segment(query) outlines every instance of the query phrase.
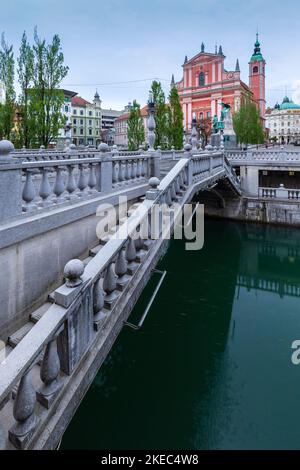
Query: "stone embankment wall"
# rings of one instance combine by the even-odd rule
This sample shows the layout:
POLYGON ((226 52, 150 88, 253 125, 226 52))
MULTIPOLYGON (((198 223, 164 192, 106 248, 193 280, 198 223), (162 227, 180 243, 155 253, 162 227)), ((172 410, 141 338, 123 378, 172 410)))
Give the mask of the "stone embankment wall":
POLYGON ((243 197, 242 199, 236 199, 226 200, 225 207, 221 207, 216 199, 206 198, 202 201, 205 205, 205 214, 209 216, 234 219, 245 221, 251 221, 256 222, 300 226, 300 201, 282 201, 273 199, 262 199, 247 197, 243 197))

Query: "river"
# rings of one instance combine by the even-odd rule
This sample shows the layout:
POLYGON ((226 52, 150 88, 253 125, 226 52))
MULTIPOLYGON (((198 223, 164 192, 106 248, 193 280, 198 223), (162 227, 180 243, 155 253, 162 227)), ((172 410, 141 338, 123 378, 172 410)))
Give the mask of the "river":
MULTIPOLYGON (((114 346, 77 411, 62 440, 61 449, 300 449, 299 416, 300 365, 294 365, 291 360, 293 340, 300 339, 300 231, 296 229, 252 224, 243 224, 221 220, 205 220, 205 247, 199 251, 185 251, 185 240, 172 240, 168 252, 157 267, 168 271, 161 288, 141 330, 137 331, 124 327, 114 346)), ((129 321, 138 321, 159 278, 155 273, 132 314, 129 321)))

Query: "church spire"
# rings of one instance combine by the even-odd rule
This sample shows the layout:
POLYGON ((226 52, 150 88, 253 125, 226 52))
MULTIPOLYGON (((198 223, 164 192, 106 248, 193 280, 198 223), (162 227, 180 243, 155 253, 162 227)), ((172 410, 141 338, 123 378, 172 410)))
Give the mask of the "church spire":
POLYGON ((172 74, 171 83, 171 87, 175 86, 174 74, 172 74))
POLYGON ((223 52, 222 47, 220 44, 218 54, 221 55, 223 55, 223 52))
POLYGON ((202 41, 201 48, 201 53, 204 53, 205 49, 205 46, 203 42, 202 41))
POLYGON ((237 59, 236 63, 235 72, 240 72, 239 59, 237 59))
POLYGON ((258 31, 256 34, 256 40, 254 46, 254 51, 252 56, 251 59, 252 63, 254 61, 262 61, 264 60, 262 55, 261 50, 260 43, 258 37, 258 31))
POLYGON ((187 63, 188 62, 188 58, 186 54, 185 56, 184 63, 187 63))

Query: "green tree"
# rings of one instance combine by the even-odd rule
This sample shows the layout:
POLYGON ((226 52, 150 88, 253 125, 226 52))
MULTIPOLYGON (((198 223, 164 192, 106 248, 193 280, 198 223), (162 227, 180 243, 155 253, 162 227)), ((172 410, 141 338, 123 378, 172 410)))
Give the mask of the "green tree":
POLYGON ((134 100, 130 111, 127 123, 127 127, 128 147, 131 152, 138 149, 139 145, 143 144, 145 137, 143 120, 141 116, 140 109, 140 105, 134 100))
POLYGON ((33 124, 30 118, 30 113, 29 90, 33 80, 34 68, 34 55, 33 50, 29 43, 25 31, 22 37, 18 60, 18 79, 21 90, 18 103, 19 108, 20 122, 19 130, 20 134, 20 145, 23 145, 28 148, 33 139, 34 133, 33 124))
POLYGON ((168 134, 169 146, 173 146, 177 149, 182 149, 183 143, 183 114, 180 102, 178 91, 174 84, 171 88, 169 96, 169 106, 167 122, 168 122, 168 134))
POLYGON ((61 82, 66 76, 68 72, 68 67, 64 65, 64 56, 61 47, 60 39, 58 35, 54 35, 51 43, 47 45, 45 39, 41 40, 38 35, 35 28, 33 51, 34 57, 33 80, 33 85, 30 90, 28 119, 30 128, 34 130, 31 146, 42 145, 47 147, 52 140, 57 138, 60 130, 66 124, 66 118, 62 112, 62 107, 64 103, 64 96, 63 91, 59 89, 61 82))
POLYGON ((259 111, 254 103, 248 102, 241 106, 240 110, 233 115, 233 121, 234 129, 236 133, 237 139, 239 143, 248 144, 256 144, 263 143, 265 138, 263 128, 261 123, 259 111))
POLYGON ((161 83, 154 80, 152 83, 151 88, 153 94, 153 98, 155 105, 155 121, 156 125, 155 132, 155 149, 159 146, 162 148, 166 148, 168 145, 168 131, 167 127, 168 119, 168 108, 165 102, 165 95, 162 89, 161 83))
POLYGON ((12 134, 15 110, 15 101, 14 78, 14 59, 13 46, 6 43, 4 33, 2 33, 1 41, 0 60, 0 79, 4 85, 5 91, 5 103, 0 106, 0 138, 10 139, 12 134))

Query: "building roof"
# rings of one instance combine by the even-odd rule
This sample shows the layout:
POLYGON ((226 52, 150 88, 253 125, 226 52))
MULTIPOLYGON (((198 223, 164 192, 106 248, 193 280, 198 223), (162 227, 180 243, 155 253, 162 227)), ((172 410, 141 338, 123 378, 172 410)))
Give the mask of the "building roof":
POLYGON ((300 109, 300 105, 296 104, 286 96, 285 96, 283 100, 281 105, 280 106, 280 110, 298 109, 300 109))
POLYGON ((65 96, 70 96, 72 98, 76 96, 77 94, 77 92, 69 91, 71 90, 62 89, 61 92, 62 90, 65 96))
MULTIPOLYGON (((142 117, 147 117, 148 115, 148 105, 146 105, 140 109, 141 118, 142 117)), ((129 116, 129 114, 131 113, 127 112, 122 114, 116 119, 117 123, 119 121, 127 120, 129 116)))
POLYGON ((92 104, 81 97, 79 96, 74 96, 71 102, 72 106, 80 106, 84 107, 88 105, 90 105, 92 104))

